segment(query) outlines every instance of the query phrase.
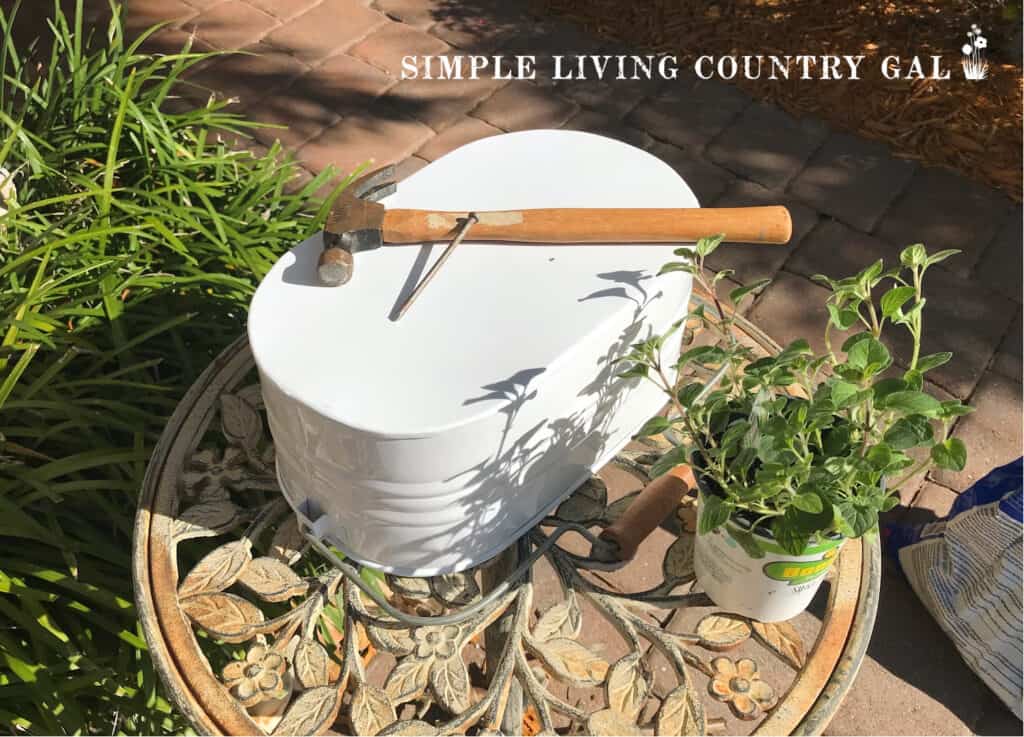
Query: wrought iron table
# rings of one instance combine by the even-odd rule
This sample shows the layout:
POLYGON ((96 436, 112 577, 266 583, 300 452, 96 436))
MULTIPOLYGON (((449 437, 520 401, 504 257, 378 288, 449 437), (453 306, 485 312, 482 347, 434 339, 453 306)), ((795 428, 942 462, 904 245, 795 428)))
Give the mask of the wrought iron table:
MULTIPOLYGON (((867 647, 878 601, 880 558, 877 537, 847 542, 811 610, 784 624, 765 624, 718 612, 693 578, 691 511, 686 501, 645 544, 645 555, 613 574, 587 557, 586 531, 607 526, 634 498, 660 448, 634 443, 519 542, 480 569, 428 579, 399 578, 332 564, 310 547, 275 483, 273 446, 262 415, 259 387, 247 341, 240 338, 211 364, 177 408, 150 462, 136 527, 133 564, 137 605, 153 661, 174 702, 199 732, 214 734, 313 734, 331 731, 364 734, 639 734, 682 735, 707 733, 818 734, 826 727, 854 678, 867 647), (417 623, 409 627, 388 613, 397 610, 417 623)), ((763 351, 778 350, 772 340, 741 318, 738 329, 763 351)))

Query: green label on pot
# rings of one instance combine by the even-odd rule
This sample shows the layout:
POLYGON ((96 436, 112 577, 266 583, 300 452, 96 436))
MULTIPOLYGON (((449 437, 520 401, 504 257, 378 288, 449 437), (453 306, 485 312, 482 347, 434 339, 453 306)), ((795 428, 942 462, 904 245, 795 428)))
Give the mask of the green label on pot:
POLYGON ((836 552, 832 550, 827 552, 821 560, 815 561, 801 561, 783 560, 766 564, 763 568, 765 575, 774 580, 782 581, 795 585, 810 581, 824 574, 831 566, 836 552))

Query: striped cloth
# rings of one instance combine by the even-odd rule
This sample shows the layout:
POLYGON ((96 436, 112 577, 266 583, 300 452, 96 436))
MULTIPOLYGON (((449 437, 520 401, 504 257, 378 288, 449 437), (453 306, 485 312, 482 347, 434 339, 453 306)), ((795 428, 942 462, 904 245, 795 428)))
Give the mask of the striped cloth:
POLYGON ((900 566, 918 596, 956 646, 966 663, 997 695, 1019 719, 1022 715, 1022 663, 1024 659, 1022 621, 1022 488, 1024 484, 1024 458, 994 470, 959 496, 947 518, 920 526, 894 526, 887 531, 887 548, 897 554, 900 566))

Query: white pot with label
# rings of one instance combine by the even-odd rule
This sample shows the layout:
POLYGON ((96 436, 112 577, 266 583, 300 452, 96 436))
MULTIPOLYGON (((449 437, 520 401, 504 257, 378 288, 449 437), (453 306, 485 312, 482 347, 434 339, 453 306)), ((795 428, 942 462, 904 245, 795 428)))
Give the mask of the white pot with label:
POLYGON ((807 608, 832 565, 846 539, 837 533, 815 544, 808 544, 798 556, 783 549, 774 538, 759 531, 751 532, 748 526, 731 519, 711 532, 696 534, 694 560, 697 579, 705 592, 721 609, 764 622, 776 622, 790 619, 807 608))

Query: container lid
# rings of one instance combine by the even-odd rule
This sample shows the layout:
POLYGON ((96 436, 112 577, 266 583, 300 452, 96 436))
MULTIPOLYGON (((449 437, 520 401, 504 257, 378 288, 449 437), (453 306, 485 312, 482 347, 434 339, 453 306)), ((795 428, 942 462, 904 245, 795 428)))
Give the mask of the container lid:
MULTIPOLYGON (((659 267, 672 257, 673 245, 537 245, 472 243, 472 231, 401 321, 392 321, 393 313, 444 248, 445 244, 387 246, 355 255, 355 274, 348 284, 333 288, 318 285, 315 266, 323 243, 317 234, 283 256, 260 284, 251 304, 248 329, 254 356, 261 371, 291 397, 326 416, 358 430, 394 437, 414 437, 439 433, 501 411, 511 401, 499 389, 519 375, 543 382, 545 373, 571 369, 573 344, 611 320, 623 321, 637 305, 621 296, 635 286, 653 285, 659 267)), ((538 130, 484 138, 457 149, 405 179, 383 203, 388 207, 446 210, 495 210, 562 207, 698 207, 696 197, 674 170, 651 154, 621 142, 583 132, 538 130)), ((683 278, 678 273, 656 278, 683 278)), ((654 299, 658 290, 645 287, 654 299)))

